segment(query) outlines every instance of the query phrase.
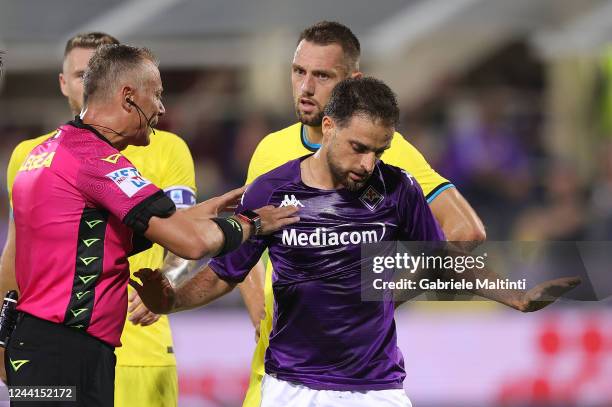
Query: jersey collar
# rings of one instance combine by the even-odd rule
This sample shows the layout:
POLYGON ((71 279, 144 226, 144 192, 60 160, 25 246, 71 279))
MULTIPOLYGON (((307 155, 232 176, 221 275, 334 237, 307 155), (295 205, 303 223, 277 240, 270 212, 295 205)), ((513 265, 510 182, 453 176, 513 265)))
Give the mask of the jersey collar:
POLYGON ((307 134, 307 130, 303 123, 300 127, 301 129, 301 141, 304 147, 308 150, 312 152, 316 152, 321 146, 321 144, 312 143, 308 141, 307 134))
POLYGON ((83 123, 81 118, 77 115, 74 119, 68 122, 67 124, 80 129, 84 129, 89 131, 91 132, 100 139, 115 148, 110 141, 106 138, 93 127, 87 124, 83 123))

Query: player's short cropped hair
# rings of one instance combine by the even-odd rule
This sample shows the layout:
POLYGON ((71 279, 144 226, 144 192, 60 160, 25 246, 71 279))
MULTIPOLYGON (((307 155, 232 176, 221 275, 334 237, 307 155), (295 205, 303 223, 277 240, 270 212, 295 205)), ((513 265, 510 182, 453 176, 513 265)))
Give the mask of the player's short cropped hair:
POLYGON ((130 46, 123 44, 112 44, 98 47, 89 62, 83 78, 84 84, 84 104, 95 97, 105 97, 114 90, 114 86, 119 85, 121 79, 124 75, 142 67, 145 61, 149 61, 157 65, 157 60, 153 54, 149 49, 130 46))
POLYGON ((101 32, 88 32, 86 33, 81 33, 77 34, 69 39, 66 44, 64 52, 64 57, 70 53, 73 49, 78 48, 95 49, 102 45, 119 44, 119 41, 114 37, 108 34, 101 32))
POLYGON ((298 44, 303 40, 319 45, 323 45, 337 44, 342 48, 347 69, 349 73, 359 70, 360 46, 360 42, 350 29, 346 26, 337 22, 327 21, 321 21, 303 30, 300 35, 298 40, 298 44))
POLYGON ((352 117, 359 115, 364 115, 376 122, 382 123, 385 126, 396 128, 399 122, 399 110, 396 97, 393 91, 384 83, 377 79, 369 77, 353 78, 346 79, 338 83, 334 88, 332 92, 331 97, 324 111, 325 115, 330 117, 340 127, 346 127, 349 123, 352 117))

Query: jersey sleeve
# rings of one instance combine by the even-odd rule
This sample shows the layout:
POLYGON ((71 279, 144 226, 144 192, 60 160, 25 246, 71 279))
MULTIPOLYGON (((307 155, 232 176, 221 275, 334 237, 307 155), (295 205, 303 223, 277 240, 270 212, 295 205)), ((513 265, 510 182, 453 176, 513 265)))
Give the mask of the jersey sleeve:
POLYGON ((403 240, 420 241, 444 241, 445 237, 438 223, 434 217, 419 185, 410 174, 402 170, 400 177, 400 183, 398 197, 398 210, 399 218, 402 222, 401 236, 403 240))
POLYGON ((78 172, 76 187, 91 203, 107 210, 115 216, 123 221, 133 208, 156 194, 163 196, 160 189, 142 176, 138 170, 123 156, 114 164, 95 158, 84 160, 78 172))
POLYGON ((9 160, 7 168, 7 188, 10 204, 12 208, 12 189, 17 173, 32 149, 37 145, 30 140, 25 140, 17 145, 13 151, 9 160))
POLYGON ((165 171, 163 171, 161 184, 157 186, 163 189, 165 194, 174 202, 177 208, 184 208, 195 205, 197 188, 196 189, 194 162, 186 142, 177 136, 173 135, 169 151, 164 151, 162 159, 166 161, 165 166, 165 171))
POLYGON ((9 160, 7 168, 7 173, 6 177, 7 181, 7 189, 9 201, 12 208, 12 189, 14 182, 16 176, 19 169, 29 152, 25 150, 23 141, 14 149, 9 160))
MULTIPOLYGON (((218 277, 226 281, 237 283, 243 281, 258 261, 269 244, 269 236, 252 236, 237 249, 224 256, 214 258, 208 265, 218 277)), ((258 181, 247 188, 237 209, 236 213, 246 210, 251 210, 260 208, 268 204, 269 195, 258 190, 258 181)))
POLYGON ((385 163, 393 165, 403 169, 412 174, 422 189, 428 203, 431 203, 443 190, 454 187, 451 182, 436 172, 429 164, 421 153, 399 133, 395 133, 391 147, 382 158, 385 163))
POLYGON ((251 184, 258 177, 274 168, 274 166, 269 163, 275 162, 275 160, 271 153, 273 153, 273 146, 270 142, 270 134, 260 141, 251 158, 248 169, 247 174, 246 184, 251 184))

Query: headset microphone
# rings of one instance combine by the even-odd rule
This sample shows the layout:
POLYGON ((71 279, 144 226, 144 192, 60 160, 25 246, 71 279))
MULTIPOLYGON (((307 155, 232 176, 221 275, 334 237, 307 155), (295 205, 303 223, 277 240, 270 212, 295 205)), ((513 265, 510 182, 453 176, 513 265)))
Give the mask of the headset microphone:
POLYGON ((147 125, 155 136, 155 130, 151 124, 151 121, 155 115, 156 114, 152 114, 150 118, 148 117, 147 116, 144 112, 131 98, 127 97, 125 99, 127 103, 133 106, 137 109, 139 116, 139 120, 141 120, 140 118, 140 114, 142 114, 146 120, 147 125))

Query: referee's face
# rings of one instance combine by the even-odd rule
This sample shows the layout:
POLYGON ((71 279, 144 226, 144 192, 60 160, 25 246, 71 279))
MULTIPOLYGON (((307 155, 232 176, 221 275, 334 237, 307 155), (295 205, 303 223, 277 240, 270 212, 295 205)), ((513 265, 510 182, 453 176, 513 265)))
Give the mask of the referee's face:
POLYGON ((88 63, 95 51, 94 49, 84 48, 74 48, 65 56, 62 71, 59 75, 59 81, 62 94, 67 97, 73 115, 77 115, 82 111, 84 87, 83 86, 83 75, 87 67, 88 63))
POLYGON ((142 63, 141 69, 133 73, 131 84, 139 83, 139 85, 133 87, 134 91, 127 97, 132 103, 130 108, 127 112, 127 117, 129 121, 125 134, 129 134, 131 138, 128 144, 138 146, 147 146, 150 142, 150 134, 152 130, 157 124, 160 117, 166 112, 162 100, 162 96, 163 88, 159 70, 153 62, 147 60, 142 63))
POLYGON ((347 77, 343 50, 339 44, 319 45, 302 39, 298 46, 294 55, 291 78, 295 109, 299 121, 306 125, 317 127, 321 126, 325 106, 330 99, 332 90, 336 84, 347 77))

